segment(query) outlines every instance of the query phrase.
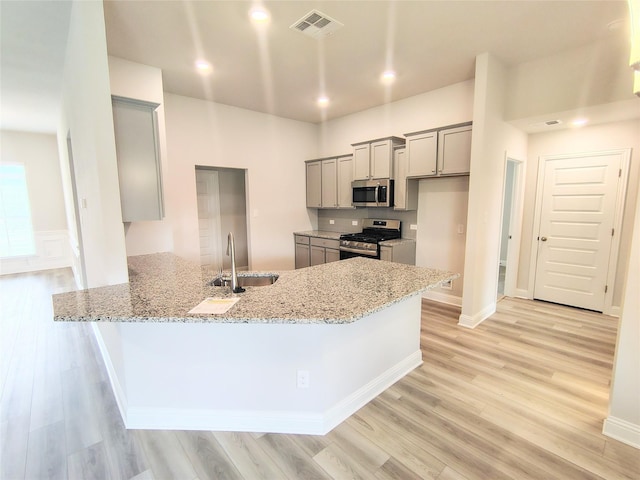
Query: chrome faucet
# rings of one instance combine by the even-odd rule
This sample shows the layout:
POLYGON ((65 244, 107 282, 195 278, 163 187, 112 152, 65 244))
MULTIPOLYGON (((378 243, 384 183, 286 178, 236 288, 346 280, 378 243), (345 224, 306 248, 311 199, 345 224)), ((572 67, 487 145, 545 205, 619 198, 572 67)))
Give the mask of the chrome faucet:
POLYGON ((229 232, 228 237, 228 242, 226 255, 231 257, 231 288, 234 293, 240 293, 246 290, 238 285, 238 280, 236 267, 235 256, 235 245, 234 238, 232 232, 229 232))

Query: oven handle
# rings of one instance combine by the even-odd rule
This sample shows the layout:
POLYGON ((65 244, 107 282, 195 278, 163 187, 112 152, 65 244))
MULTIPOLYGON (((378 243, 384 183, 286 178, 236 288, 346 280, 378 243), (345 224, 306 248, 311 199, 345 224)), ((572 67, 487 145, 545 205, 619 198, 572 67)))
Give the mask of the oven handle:
POLYGON ((363 250, 355 249, 347 247, 340 246, 338 250, 343 251, 370 256, 377 256, 377 251, 367 250, 363 250))
POLYGON ((375 188, 375 196, 376 206, 379 206, 379 191, 380 183, 378 183, 375 188))

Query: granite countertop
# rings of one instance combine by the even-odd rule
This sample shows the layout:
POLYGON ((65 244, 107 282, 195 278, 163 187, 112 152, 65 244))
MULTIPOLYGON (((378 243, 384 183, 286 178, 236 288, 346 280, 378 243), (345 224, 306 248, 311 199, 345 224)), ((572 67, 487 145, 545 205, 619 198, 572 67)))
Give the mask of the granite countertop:
POLYGON ((393 246, 398 245, 403 243, 414 242, 417 240, 405 238, 397 238, 399 239, 386 240, 379 243, 379 245, 386 246, 393 246))
MULTIPOLYGON (((280 278, 271 286, 247 287, 244 293, 232 294, 229 287, 215 287, 207 285, 216 275, 213 269, 201 266, 170 253, 155 254, 129 257, 129 283, 53 295, 54 321, 164 322, 340 324, 351 322, 459 276, 450 272, 358 257, 296 270, 275 272, 280 278), (195 315, 187 313, 207 297, 222 297, 239 296, 240 300, 224 314, 195 315)), ((242 272, 242 275, 262 275, 268 272, 242 272)))
POLYGON ((342 233, 338 232, 315 230, 309 231, 295 232, 294 231, 294 235, 314 237, 329 239, 335 240, 339 240, 342 233))

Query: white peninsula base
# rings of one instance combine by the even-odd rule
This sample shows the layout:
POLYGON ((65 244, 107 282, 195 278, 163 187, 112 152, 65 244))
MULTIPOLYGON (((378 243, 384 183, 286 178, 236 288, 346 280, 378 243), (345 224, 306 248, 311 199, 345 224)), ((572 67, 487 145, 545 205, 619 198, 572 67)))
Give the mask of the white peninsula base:
POLYGON ((94 322, 93 325, 125 425, 131 429, 166 429, 325 434, 395 382, 421 364, 420 335, 421 295, 414 295, 351 323, 333 324, 288 323, 283 324, 239 323, 178 323, 94 322), (303 384, 308 371, 308 386, 303 384))

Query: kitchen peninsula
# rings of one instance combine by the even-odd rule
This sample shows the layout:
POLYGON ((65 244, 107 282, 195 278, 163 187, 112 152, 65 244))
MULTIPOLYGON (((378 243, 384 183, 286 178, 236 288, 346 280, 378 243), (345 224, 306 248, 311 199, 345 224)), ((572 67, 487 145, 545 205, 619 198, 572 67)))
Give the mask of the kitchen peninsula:
POLYGON ((92 321, 126 428, 252 431, 324 434, 422 362, 420 343, 421 293, 458 276, 453 273, 359 257, 292 271, 273 272, 280 277, 273 285, 246 288, 244 293, 232 294, 229 288, 210 286, 215 271, 168 253, 129 257, 130 283, 53 295, 55 321, 92 321), (190 310, 207 297, 240 299, 224 314, 189 314, 190 310))

